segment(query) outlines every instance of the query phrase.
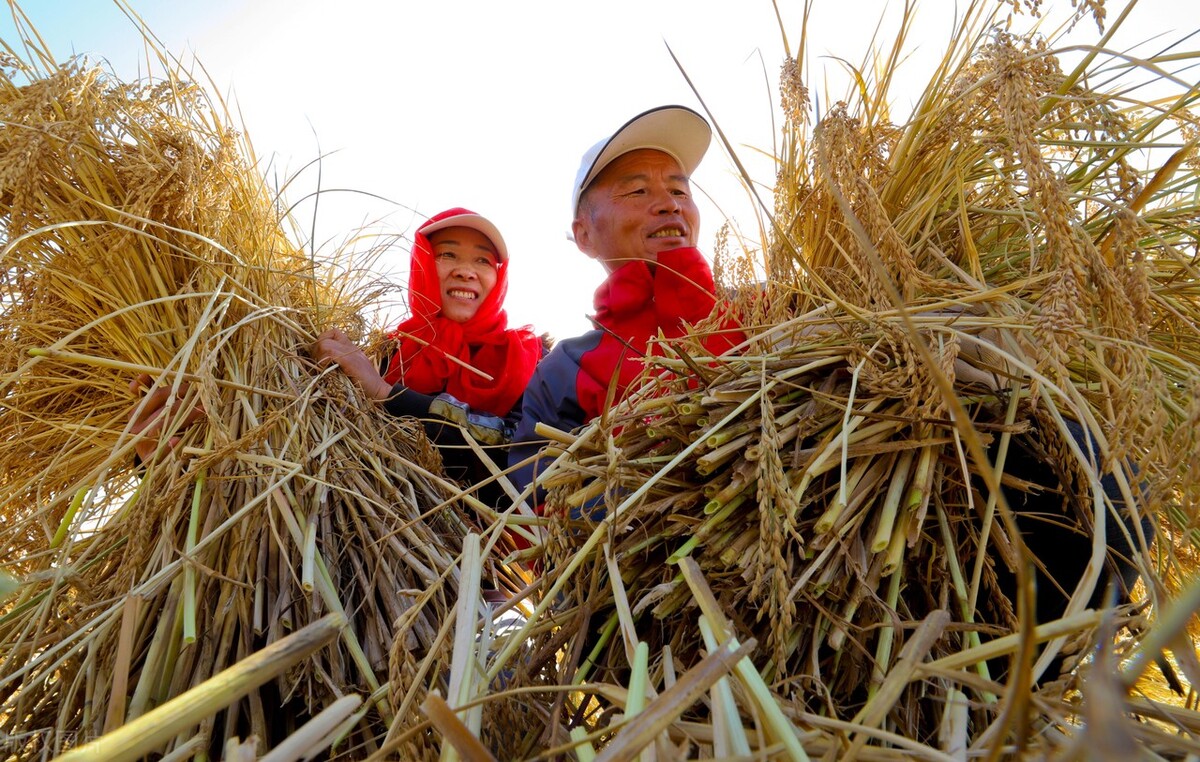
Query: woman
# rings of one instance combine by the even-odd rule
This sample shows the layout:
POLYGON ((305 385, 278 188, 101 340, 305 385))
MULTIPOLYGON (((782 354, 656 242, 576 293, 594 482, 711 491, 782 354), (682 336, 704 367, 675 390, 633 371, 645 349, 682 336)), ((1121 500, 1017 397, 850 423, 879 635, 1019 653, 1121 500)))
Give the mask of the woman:
POLYGON ((543 341, 527 327, 509 329, 503 303, 507 290, 508 252, 498 229, 484 217, 459 207, 435 215, 417 229, 411 255, 409 317, 394 330, 395 350, 380 370, 342 331, 332 329, 320 334, 310 353, 320 363, 336 362, 370 398, 379 401, 394 415, 412 415, 427 420, 427 429, 442 451, 448 475, 472 482, 489 474, 474 467, 478 465, 459 432, 464 428, 484 444, 499 445, 508 442, 520 397, 545 349, 543 341), (446 420, 458 426, 444 426, 446 420))

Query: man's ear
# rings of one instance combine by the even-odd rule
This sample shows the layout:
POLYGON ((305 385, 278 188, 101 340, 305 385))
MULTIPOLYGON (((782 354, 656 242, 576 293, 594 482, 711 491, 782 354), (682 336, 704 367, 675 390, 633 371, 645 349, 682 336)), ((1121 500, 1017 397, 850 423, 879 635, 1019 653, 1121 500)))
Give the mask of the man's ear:
POLYGON ((596 258, 590 237, 590 228, 582 218, 578 217, 572 223, 572 236, 578 248, 589 257, 596 258))

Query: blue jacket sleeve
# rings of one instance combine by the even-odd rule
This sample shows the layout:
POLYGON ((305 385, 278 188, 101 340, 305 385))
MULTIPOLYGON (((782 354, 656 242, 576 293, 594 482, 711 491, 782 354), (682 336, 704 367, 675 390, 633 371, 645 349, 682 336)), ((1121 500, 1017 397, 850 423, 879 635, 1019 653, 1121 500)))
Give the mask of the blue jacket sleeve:
MULTIPOLYGON (((524 490, 549 462, 550 458, 542 457, 531 460, 547 442, 535 433, 535 425, 540 422, 563 431, 572 431, 587 423, 577 398, 576 385, 580 367, 573 340, 566 340, 558 344, 539 365, 527 387, 521 403, 521 415, 509 450, 508 465, 514 469, 509 477, 518 490, 524 490)), ((534 503, 539 504, 544 500, 544 493, 540 492, 534 496, 534 503)))

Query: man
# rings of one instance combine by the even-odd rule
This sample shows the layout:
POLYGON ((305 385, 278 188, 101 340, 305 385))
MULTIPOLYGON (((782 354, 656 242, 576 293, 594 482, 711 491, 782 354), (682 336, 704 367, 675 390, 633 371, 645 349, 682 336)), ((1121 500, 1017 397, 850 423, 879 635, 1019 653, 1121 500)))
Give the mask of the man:
MULTIPOLYGON (((689 178, 707 151, 712 131, 702 116, 684 106, 662 106, 639 114, 584 153, 572 192, 573 237, 581 252, 599 261, 609 275, 594 295, 596 329, 559 343, 539 365, 525 392, 521 416, 508 461, 512 467, 535 456, 542 442, 533 430, 538 421, 566 432, 577 428, 600 414, 612 388, 614 403, 621 400, 641 371, 651 337, 680 338, 688 326, 708 316, 716 302, 712 271, 696 247, 700 216, 692 196, 689 178)), ((521 465, 511 477, 520 490, 535 479, 538 462, 521 465)), ((739 331, 705 340, 717 354, 742 341, 739 331)))

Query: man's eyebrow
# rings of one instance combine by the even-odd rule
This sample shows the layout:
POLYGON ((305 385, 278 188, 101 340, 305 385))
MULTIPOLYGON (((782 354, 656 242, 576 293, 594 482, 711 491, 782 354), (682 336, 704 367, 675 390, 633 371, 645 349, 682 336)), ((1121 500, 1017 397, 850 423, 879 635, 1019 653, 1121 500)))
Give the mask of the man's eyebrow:
MULTIPOLYGON (((616 177, 617 183, 623 183, 648 180, 650 176, 649 173, 632 173, 616 177)), ((691 178, 687 175, 682 173, 677 173, 668 175, 668 179, 677 182, 689 183, 691 178)))

